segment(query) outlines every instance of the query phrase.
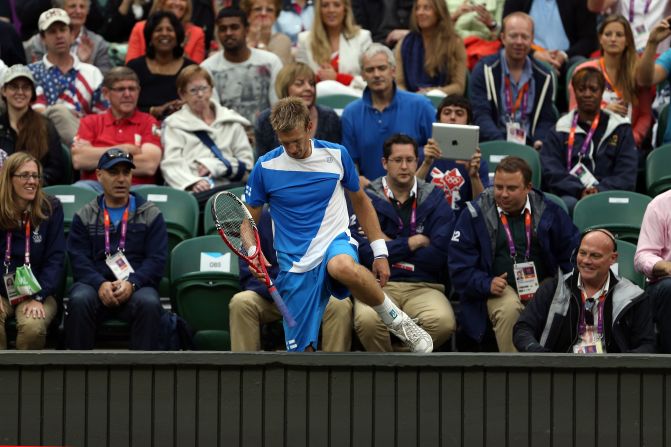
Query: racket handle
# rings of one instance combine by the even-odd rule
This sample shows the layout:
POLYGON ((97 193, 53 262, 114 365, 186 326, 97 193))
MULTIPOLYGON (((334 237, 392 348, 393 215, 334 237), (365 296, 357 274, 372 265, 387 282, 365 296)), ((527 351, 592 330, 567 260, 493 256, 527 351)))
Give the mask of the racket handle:
POLYGON ((280 295, 277 290, 276 286, 272 283, 268 288, 272 298, 283 317, 286 321, 289 327, 294 327, 296 324, 295 320, 294 320, 280 295))

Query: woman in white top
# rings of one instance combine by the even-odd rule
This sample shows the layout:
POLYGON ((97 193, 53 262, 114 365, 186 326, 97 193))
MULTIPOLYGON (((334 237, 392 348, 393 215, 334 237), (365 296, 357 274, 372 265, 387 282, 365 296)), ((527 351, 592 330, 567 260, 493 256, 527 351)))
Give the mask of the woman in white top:
POLYGON ((365 84, 360 75, 359 57, 372 42, 371 34, 368 30, 364 30, 355 24, 350 0, 317 0, 315 4, 315 18, 311 30, 299 33, 296 60, 305 63, 316 73, 318 81, 317 88, 317 95, 341 93, 360 96, 365 84))

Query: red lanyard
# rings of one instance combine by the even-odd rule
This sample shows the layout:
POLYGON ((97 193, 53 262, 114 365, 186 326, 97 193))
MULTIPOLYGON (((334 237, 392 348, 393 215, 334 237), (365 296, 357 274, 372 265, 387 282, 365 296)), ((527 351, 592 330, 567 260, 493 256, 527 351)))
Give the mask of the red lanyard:
MULTIPOLYGON (((30 266, 30 232, 31 227, 30 222, 29 215, 27 212, 23 223, 25 228, 25 239, 24 262, 25 265, 30 266)), ((6 233, 6 248, 4 262, 6 273, 8 272, 8 269, 11 262, 11 248, 12 232, 8 230, 6 233)))
MULTIPOLYGON (((630 0, 629 11, 629 23, 633 23, 634 20, 635 0, 630 0)), ((648 13, 652 0, 646 0, 644 11, 644 15, 648 13)))
MULTIPOLYGON (((516 251, 514 242, 511 230, 506 215, 503 213, 501 213, 500 217, 506 236, 511 257, 515 260, 516 255, 516 251)), ((529 260, 531 245, 531 215, 528 209, 525 209, 524 214, 526 240, 527 240, 525 255, 525 260, 529 260)))
MULTIPOLYGON (((104 218, 105 244, 105 253, 108 258, 111 254, 110 233, 110 218, 109 213, 105 207, 103 208, 104 218)), ((123 252, 125 248, 125 242, 127 229, 127 225, 130 203, 125 209, 122 217, 121 226, 121 235, 118 248, 119 251, 123 252)))
MULTIPOLYGON (((567 169, 569 170, 572 168, 571 163, 575 139, 575 135, 578 123, 579 112, 575 111, 575 114, 570 131, 568 140, 567 157, 567 169)), ((580 162, 587 152, 590 143, 599 124, 600 118, 600 111, 594 119, 590 129, 582 145, 579 155, 580 162)))
POLYGON ((602 56, 599 61, 599 62, 601 69, 606 81, 606 87, 615 92, 618 97, 618 98, 622 99, 624 98, 620 91, 619 91, 615 85, 610 79, 606 70, 604 59, 602 56))
POLYGON ((510 80, 508 76, 504 76, 505 80, 505 88, 506 112, 509 118, 514 121, 516 112, 522 105, 521 112, 521 116, 523 116, 527 109, 528 99, 529 82, 526 82, 518 92, 514 105, 512 99, 512 90, 510 80))

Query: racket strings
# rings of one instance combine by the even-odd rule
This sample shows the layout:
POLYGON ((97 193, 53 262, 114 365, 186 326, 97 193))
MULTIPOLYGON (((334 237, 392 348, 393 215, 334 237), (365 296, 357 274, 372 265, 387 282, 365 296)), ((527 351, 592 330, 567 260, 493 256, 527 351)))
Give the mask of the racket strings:
POLYGON ((243 204, 239 202, 234 198, 224 194, 221 194, 215 198, 213 209, 215 221, 222 230, 225 236, 232 245, 239 248, 243 255, 250 256, 250 248, 256 248, 256 241, 253 222, 245 209, 243 204))

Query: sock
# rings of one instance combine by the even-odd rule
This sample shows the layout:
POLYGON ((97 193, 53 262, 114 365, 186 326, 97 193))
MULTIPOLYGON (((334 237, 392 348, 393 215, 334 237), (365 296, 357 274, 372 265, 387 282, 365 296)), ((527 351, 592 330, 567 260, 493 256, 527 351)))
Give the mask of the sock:
POLYGON ((382 304, 372 307, 379 315, 385 324, 386 325, 390 325, 398 318, 400 318, 401 312, 400 310, 390 298, 385 294, 384 300, 382 304))

